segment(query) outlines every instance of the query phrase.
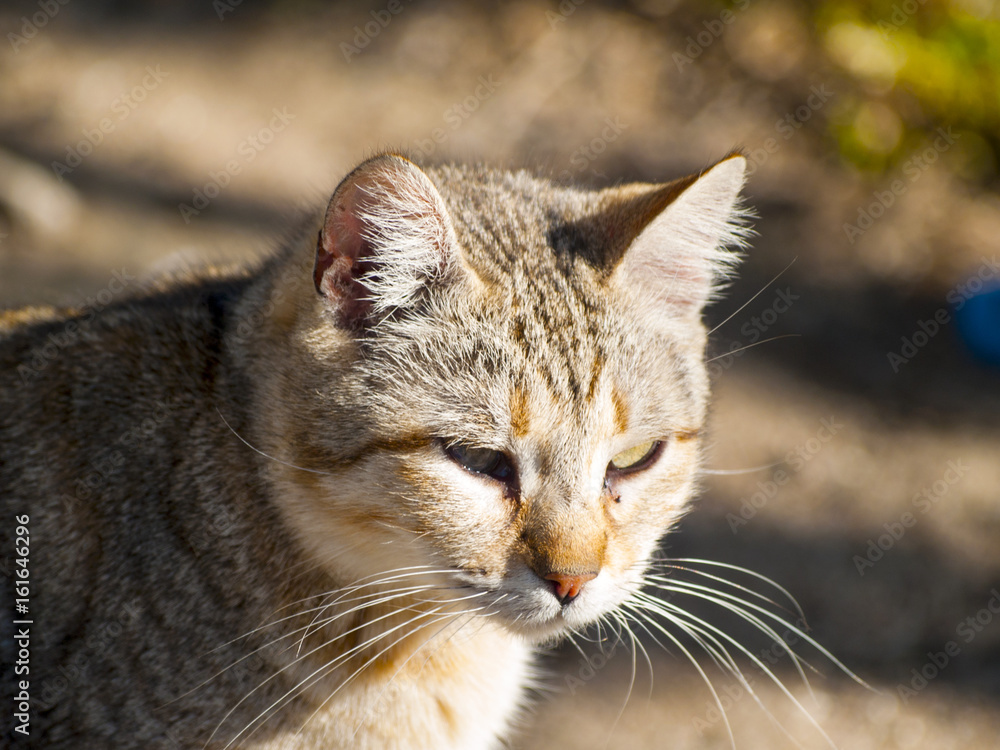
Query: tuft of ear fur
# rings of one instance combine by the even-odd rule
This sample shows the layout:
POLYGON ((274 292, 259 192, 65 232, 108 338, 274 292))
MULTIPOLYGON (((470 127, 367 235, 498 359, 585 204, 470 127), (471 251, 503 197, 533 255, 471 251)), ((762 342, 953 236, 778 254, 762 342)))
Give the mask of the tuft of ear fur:
POLYGON ((698 314, 718 289, 719 283, 729 276, 740 255, 726 248, 744 248, 751 231, 747 223, 751 214, 740 202, 739 193, 744 183, 746 159, 738 154, 733 154, 702 173, 656 187, 639 199, 642 228, 625 251, 613 275, 652 307, 681 314, 698 314))
POLYGON ((383 154, 365 161, 341 182, 330 201, 318 239, 314 272, 315 285, 347 327, 359 327, 391 310, 411 305, 425 286, 449 275, 455 266, 457 249, 455 235, 445 204, 433 183, 415 164, 397 154, 383 154))

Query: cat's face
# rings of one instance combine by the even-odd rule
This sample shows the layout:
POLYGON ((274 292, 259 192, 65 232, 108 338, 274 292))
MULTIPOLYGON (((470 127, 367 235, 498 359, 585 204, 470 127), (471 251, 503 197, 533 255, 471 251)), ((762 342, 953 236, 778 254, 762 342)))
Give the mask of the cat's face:
MULTIPOLYGON (((616 353, 603 352, 588 379, 564 391, 553 385, 565 364, 557 345, 522 346, 516 340, 517 322, 498 317, 490 325, 478 326, 479 348, 497 347, 499 359, 489 364, 469 359, 442 363, 392 397, 411 400, 406 421, 422 425, 429 440, 415 449, 383 457, 378 473, 391 493, 405 499, 402 515, 422 541, 409 541, 411 563, 455 568, 454 581, 489 594, 474 601, 503 617, 517 631, 539 638, 586 624, 616 606, 637 587, 656 542, 681 513, 690 496, 698 460, 697 437, 702 421, 705 386, 699 350, 682 347, 651 330, 637 331, 650 348, 629 347, 621 334, 616 353), (460 367, 468 368, 466 379, 450 374, 460 367)), ((568 339, 581 349, 597 348, 583 325, 575 325, 568 339)), ((378 377, 371 384, 386 394, 395 387, 378 377)), ((421 342, 435 347, 448 345, 445 337, 421 342)))
POLYGON ((642 185, 592 193, 561 189, 522 174, 446 169, 425 174, 397 157, 378 157, 351 175, 334 196, 320 240, 315 277, 323 325, 338 330, 330 337, 307 333, 317 361, 347 356, 351 363, 330 376, 326 400, 351 423, 311 439, 311 454, 331 457, 293 515, 309 546, 342 577, 435 586, 418 593, 429 601, 458 600, 464 610, 499 618, 510 629, 536 641, 585 626, 617 607, 638 588, 659 539, 684 511, 696 480, 707 393, 701 309, 725 260, 719 250, 739 237, 733 209, 743 172, 743 159, 732 157, 702 177, 664 186, 642 185))

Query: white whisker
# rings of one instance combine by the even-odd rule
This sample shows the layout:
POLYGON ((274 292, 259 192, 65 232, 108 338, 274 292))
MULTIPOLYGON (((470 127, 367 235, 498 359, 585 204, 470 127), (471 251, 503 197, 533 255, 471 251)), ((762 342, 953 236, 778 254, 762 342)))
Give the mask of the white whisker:
POLYGON ((769 464, 741 469, 701 469, 701 474, 726 476, 737 475, 741 475, 759 472, 775 468, 782 465, 784 461, 778 461, 769 464))
MULTIPOLYGON (((791 693, 774 673, 757 657, 740 643, 720 629, 700 619, 695 619, 682 609, 653 599, 652 604, 648 601, 644 602, 643 606, 680 626, 703 632, 710 631, 727 642, 746 657, 763 673, 770 679, 785 696, 806 718, 828 743, 832 748, 837 747, 807 710, 791 693), (669 607, 672 612, 662 609, 658 605, 669 607)), ((733 670, 728 670, 736 678, 765 714, 796 746, 800 745, 775 718, 767 708, 745 678, 738 666, 733 661, 733 670)))
POLYGON ((745 308, 772 285, 776 281, 797 261, 797 255, 791 262, 768 282, 756 293, 743 304, 721 322, 709 331, 709 335, 714 333, 745 308))
MULTIPOLYGON (((291 667, 340 639, 386 619, 395 616, 401 611, 405 612, 406 608, 400 608, 368 620, 322 643, 303 654, 297 654, 295 658, 283 667, 272 674, 254 688, 235 705, 228 712, 219 723, 209 739, 210 742, 221 726, 233 713, 238 707, 269 682, 291 667)), ((425 615, 424 613, 419 613, 416 618, 412 618, 406 622, 393 628, 386 632, 353 647, 333 661, 315 671, 305 679, 309 679, 320 671, 347 659, 377 640, 425 615)), ((344 612, 340 612, 323 622, 323 627, 336 620, 374 605, 369 604, 353 607, 344 612)), ((462 597, 452 600, 446 600, 448 604, 481 595, 477 593, 467 597, 462 597)), ((247 728, 257 722, 263 714, 268 713, 274 706, 273 704, 250 723, 247 728)), ((241 736, 246 731, 246 727, 227 744, 227 748, 241 736)), ((274 641, 270 645, 298 631, 297 630, 274 641)), ((391 576, 380 580, 383 581, 404 576, 391 576)), ((389 598, 391 600, 406 594, 400 594, 389 598)), ((290 694, 286 693, 278 702, 280 702, 290 694)), ((291 694, 298 688, 293 688, 291 694)), ((370 583, 364 585, 374 585, 370 583)))
MULTIPOLYGON (((325 677, 342 663, 369 646, 422 618, 433 614, 433 612, 415 616, 404 622, 378 634, 355 646, 313 671, 261 712, 242 730, 225 745, 223 750, 227 750, 251 727, 257 724, 247 737, 252 736, 276 711, 303 691, 325 677)), ((223 723, 241 703, 247 699, 250 695, 290 666, 317 651, 328 646, 346 634, 341 634, 299 657, 285 667, 269 677, 236 705, 222 720, 223 723)), ((361 629, 378 620, 393 616, 396 613, 392 612, 359 626, 348 633, 361 629)), ((370 660, 364 664, 370 664, 370 660)))
POLYGON ((277 463, 299 470, 322 475, 331 476, 335 475, 330 472, 326 472, 295 465, 272 456, 257 448, 250 443, 241 436, 236 431, 228 422, 220 410, 216 406, 216 411, 229 430, 243 443, 252 450, 264 457, 277 463))
POLYGON ((716 361, 756 347, 771 342, 788 338, 799 338, 802 334, 792 333, 790 334, 783 334, 770 337, 733 350, 728 350, 722 354, 716 356, 705 360, 705 365, 716 361))
MULTIPOLYGON (((702 678, 709 690, 719 710, 730 741, 731 747, 735 750, 735 740, 729 720, 718 694, 702 667, 689 651, 677 638, 654 619, 648 615, 644 609, 627 603, 626 606, 639 617, 636 621, 659 645, 663 646, 647 626, 651 626, 660 632, 680 649, 702 678)), ((673 622, 675 618, 667 617, 668 621, 673 622)))

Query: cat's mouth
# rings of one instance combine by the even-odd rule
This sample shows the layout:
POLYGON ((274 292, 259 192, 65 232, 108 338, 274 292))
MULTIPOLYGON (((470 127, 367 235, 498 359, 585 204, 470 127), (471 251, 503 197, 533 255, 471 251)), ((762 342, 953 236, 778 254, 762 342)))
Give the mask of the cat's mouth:
POLYGON ((616 605, 617 601, 607 601, 608 578, 607 574, 587 576, 583 581, 554 581, 542 579, 531 571, 526 571, 519 575, 491 576, 482 571, 472 573, 462 572, 463 587, 472 590, 482 615, 499 622, 506 628, 519 636, 535 641, 544 641, 590 625, 616 605))

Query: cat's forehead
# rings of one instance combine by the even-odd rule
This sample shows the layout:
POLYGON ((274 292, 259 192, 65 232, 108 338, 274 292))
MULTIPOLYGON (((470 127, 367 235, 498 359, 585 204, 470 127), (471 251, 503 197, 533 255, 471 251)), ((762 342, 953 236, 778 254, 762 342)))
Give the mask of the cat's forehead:
POLYGON ((634 424, 641 415, 662 423, 664 415, 677 414, 680 421, 696 421, 702 399, 700 359, 690 356, 689 331, 649 323, 641 306, 633 304, 629 290, 610 282, 607 271, 595 262, 609 236, 602 231, 600 193, 563 187, 523 172, 513 173, 465 167, 448 167, 429 173, 444 200, 461 257, 479 281, 474 284, 446 284, 434 293, 428 316, 404 316, 382 327, 378 344, 393 360, 413 365, 427 377, 426 392, 446 395, 441 399, 429 398, 460 419, 501 427, 519 409, 530 419, 533 431, 557 432, 561 427, 581 437, 597 414, 612 415, 605 421, 634 424))
POLYGON ((524 367, 541 376, 550 390, 563 398, 592 397, 606 362, 613 354, 608 345, 609 329, 626 325, 599 271, 587 263, 579 247, 564 240, 566 223, 586 212, 586 193, 580 192, 577 198, 564 189, 522 172, 510 173, 485 170, 450 170, 442 186, 463 256, 484 283, 489 304, 502 309, 499 331, 508 355, 524 363, 524 367))
POLYGON ((475 167, 462 165, 437 168, 426 171, 453 212, 455 207, 472 208, 475 216, 500 216, 530 218, 543 217, 551 207, 555 207, 562 211, 589 211, 589 201, 599 199, 601 191, 561 184, 545 177, 524 170, 510 171, 483 166, 475 167))
MULTIPOLYGON (((561 290, 536 282, 503 301, 497 298, 495 288, 480 295, 463 295, 456 305, 445 305, 423 321, 400 321, 392 328, 401 335, 386 335, 378 343, 391 362, 402 363, 407 369, 405 393, 392 412, 428 408, 428 421, 456 427, 444 429, 449 434, 481 439, 488 435, 507 435, 528 440, 543 439, 546 443, 584 446, 592 436, 634 432, 655 434, 678 425, 687 428, 700 422, 704 399, 704 369, 699 359, 664 334, 638 328, 636 322, 606 298, 598 304, 583 303, 571 283, 561 290)), ((386 396, 400 389, 398 378, 386 376, 402 371, 379 357, 372 372, 379 384, 372 391, 386 396)))

